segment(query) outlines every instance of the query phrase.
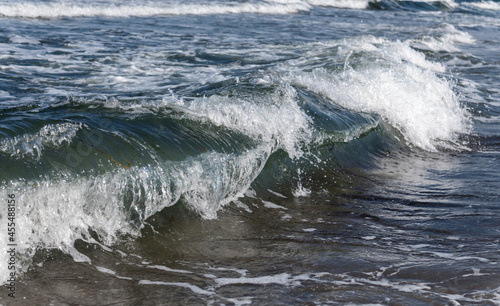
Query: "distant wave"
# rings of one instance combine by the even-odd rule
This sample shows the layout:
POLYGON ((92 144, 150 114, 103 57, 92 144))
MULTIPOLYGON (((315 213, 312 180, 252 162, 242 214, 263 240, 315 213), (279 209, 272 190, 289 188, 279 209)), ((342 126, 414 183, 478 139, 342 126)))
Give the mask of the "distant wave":
MULTIPOLYGON (((444 71, 444 67, 440 64, 428 61, 423 54, 411 48, 410 44, 414 41, 403 42, 392 42, 378 38, 367 36, 340 41, 336 41, 316 47, 315 54, 310 51, 309 55, 318 57, 331 48, 340 46, 340 51, 335 56, 339 62, 344 58, 343 70, 337 71, 324 67, 307 70, 295 69, 301 65, 297 64, 285 68, 288 72, 288 81, 297 86, 303 87, 324 96, 345 108, 359 112, 379 115, 399 131, 410 145, 433 152, 441 148, 457 149, 461 147, 457 140, 457 135, 468 133, 470 126, 467 111, 461 106, 453 89, 453 83, 435 73, 444 71), (351 58, 355 58, 355 69, 350 66, 351 58), (378 65, 371 65, 375 60, 378 65)), ((461 33, 448 24, 439 28, 445 33, 461 33)))
POLYGON ((314 6, 324 6, 341 8, 352 9, 364 9, 368 7, 370 2, 369 0, 308 0, 307 3, 314 6))
POLYGON ((425 0, 404 1, 396 0, 268 0, 253 2, 219 2, 185 3, 180 2, 164 3, 149 2, 145 4, 131 5, 132 4, 122 5, 118 3, 106 3, 90 1, 83 3, 78 1, 72 2, 41 3, 35 2, 12 3, 0 4, 0 16, 15 18, 51 18, 74 17, 142 17, 168 15, 204 15, 227 14, 294 14, 310 10, 314 6, 348 9, 414 10, 443 10, 454 9, 462 5, 487 10, 499 10, 500 6, 497 2, 487 1, 470 3, 466 2, 459 4, 451 0, 443 0, 439 1, 425 0))
POLYGON ((369 8, 373 9, 392 10, 432 11, 449 10, 459 7, 459 4, 458 4, 452 0, 440 0, 442 1, 424 0, 403 1, 397 0, 378 0, 376 1, 371 1, 369 4, 369 8))
POLYGON ((143 17, 161 15, 200 15, 223 14, 256 13, 254 14, 290 14, 309 10, 310 6, 306 3, 302 2, 294 3, 246 3, 230 5, 218 4, 183 4, 161 5, 108 5, 96 4, 92 5, 57 3, 48 3, 44 4, 34 3, 29 3, 7 4, 0 5, 0 16, 11 17, 40 18, 81 17, 94 17, 98 16, 109 17, 143 17))

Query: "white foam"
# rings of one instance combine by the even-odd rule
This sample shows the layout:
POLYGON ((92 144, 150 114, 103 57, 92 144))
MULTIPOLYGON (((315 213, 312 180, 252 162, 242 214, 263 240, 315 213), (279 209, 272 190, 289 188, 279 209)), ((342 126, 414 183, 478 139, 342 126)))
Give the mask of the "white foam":
POLYGON ((500 287, 490 290, 479 290, 467 293, 462 295, 458 294, 449 294, 441 293, 441 296, 448 299, 453 305, 474 304, 481 304, 488 305, 486 304, 496 305, 500 305, 500 287))
POLYGON ((296 188, 292 190, 292 193, 294 197, 309 197, 311 193, 311 190, 303 186, 303 184, 299 181, 296 188))
POLYGON ((307 0, 307 3, 314 6, 324 6, 340 8, 353 9, 365 9, 369 6, 370 0, 307 0))
MULTIPOLYGON (((205 218, 213 219, 217 217, 217 212, 221 207, 242 196, 249 186, 262 170, 271 152, 270 148, 264 145, 259 148, 254 150, 250 150, 241 156, 234 156, 216 153, 209 153, 209 156, 205 157, 201 160, 193 162, 191 166, 186 169, 186 172, 179 173, 177 183, 181 188, 183 196, 188 205, 198 212, 205 218)), ((156 212, 157 208, 151 212, 156 212)))
POLYGON ((104 267, 96 266, 95 266, 97 270, 103 273, 112 275, 119 279, 129 280, 133 280, 133 278, 120 276, 115 273, 117 272, 110 269, 104 267))
POLYGON ((463 277, 478 276, 482 276, 489 275, 489 273, 482 273, 481 274, 480 269, 475 268, 471 268, 473 272, 472 274, 464 274, 463 277))
MULTIPOLYGON (((457 97, 452 90, 453 84, 443 78, 437 76, 430 68, 440 68, 424 61, 421 56, 411 56, 415 51, 406 54, 407 48, 401 48, 399 43, 386 42, 386 47, 379 48, 373 44, 363 47, 366 59, 361 58, 355 70, 347 66, 344 72, 338 73, 319 68, 309 72, 298 71, 289 73, 288 79, 293 83, 324 95, 337 104, 354 111, 370 113, 379 115, 403 134, 408 143, 429 151, 436 151, 439 146, 450 147, 457 146, 455 142, 459 134, 468 132, 471 126, 466 112, 460 105, 457 97), (371 65, 372 57, 380 59, 378 63, 371 65), (402 58, 409 58, 409 61, 402 58)), ((349 44, 344 48, 350 48, 349 44)))
MULTIPOLYGON (((9 92, 4 91, 0 90, 0 98, 4 99, 13 98, 10 94, 9 92)), ((13 106, 17 106, 17 104, 13 104, 13 106)), ((1 69, 2 69, 1 65, 0 68, 1 69)))
MULTIPOLYGON (((0 266, 0 284, 5 284, 10 277, 10 272, 14 272, 11 270, 9 270, 9 266, 7 263, 9 262, 10 254, 8 253, 9 249, 8 247, 8 243, 18 243, 17 237, 14 237, 14 241, 9 241, 9 237, 7 234, 7 228, 6 224, 8 224, 6 217, 2 217, 7 215, 7 205, 0 205, 0 215, 2 218, 0 223, 5 230, 0 232, 0 259, 2 263, 0 266)), ((2 188, 0 195, 4 199, 8 199, 9 192, 2 188)), ((19 262, 16 262, 15 270, 16 269, 16 273, 19 274, 18 270, 23 269, 20 266, 19 262)))
POLYGON ((243 269, 228 268, 220 267, 209 267, 210 270, 219 271, 227 271, 234 272, 240 275, 241 276, 245 276, 247 274, 247 270, 243 269))
POLYGON ((234 200, 233 202, 238 208, 242 208, 243 209, 249 213, 250 213, 254 212, 247 206, 249 205, 247 205, 242 202, 238 200, 234 200))
POLYGON ((186 274, 190 274, 192 273, 191 271, 175 269, 169 268, 165 266, 159 265, 151 265, 146 267, 150 268, 170 272, 186 274))
MULTIPOLYGON (((437 2, 440 4, 445 5, 450 8, 454 8, 460 6, 455 1, 451 0, 438 0, 440 1, 432 0, 412 0, 412 2, 421 3, 430 3, 432 4, 437 2)), ((398 1, 400 0, 396 0, 398 1)))
POLYGON ((290 85, 283 85, 275 92, 270 95, 260 96, 253 96, 249 98, 220 96, 216 95, 206 98, 187 101, 171 96, 164 97, 164 104, 183 113, 191 119, 209 122, 218 126, 225 126, 235 131, 239 131, 253 138, 285 150, 293 159, 302 156, 303 152, 300 147, 301 142, 308 143, 312 137, 311 120, 297 104, 296 92, 290 85))
POLYGON ((293 4, 306 3, 312 6, 319 6, 330 7, 350 9, 366 9, 371 1, 369 0, 265 0, 268 2, 274 3, 289 4, 293 4))
POLYGON ((169 5, 162 5, 161 3, 146 5, 142 4, 132 5, 103 4, 95 3, 85 4, 57 2, 53 3, 47 3, 25 2, 26 3, 4 4, 0 4, 0 16, 10 17, 41 18, 80 17, 142 17, 164 15, 201 15, 250 13, 259 14, 292 14, 309 10, 310 6, 304 2, 299 2, 286 4, 274 3, 248 3, 242 2, 231 4, 194 4, 172 3, 169 5))
POLYGON ((70 144, 75 136, 77 131, 83 126, 81 124, 63 123, 58 124, 52 124, 46 125, 34 134, 25 134, 21 136, 17 136, 12 138, 8 138, 0 140, 0 151, 16 157, 22 157, 26 155, 30 155, 36 159, 40 159, 44 146, 50 146, 59 147, 65 144, 70 144))
POLYGON ((116 272, 110 269, 104 267, 96 266, 95 266, 97 270, 103 273, 114 275, 116 275, 116 272))
POLYGON ((193 293, 204 295, 211 295, 215 294, 214 292, 202 289, 199 287, 188 283, 180 282, 170 282, 156 281, 144 280, 140 280, 139 283, 141 285, 153 285, 172 286, 181 287, 190 289, 193 293))
POLYGON ((286 199, 287 197, 277 192, 273 191, 269 189, 266 190, 273 194, 281 198, 285 198, 286 199))
POLYGON ((271 202, 262 200, 262 204, 263 202, 264 207, 274 209, 278 209, 287 210, 287 208, 280 205, 275 204, 271 202))
POLYGON ((134 279, 130 277, 118 276, 120 275, 115 275, 116 278, 121 279, 128 280, 132 280, 134 279))
POLYGON ((9 38, 12 43, 19 44, 30 44, 35 45, 40 44, 40 41, 38 39, 30 37, 15 35, 14 35, 10 37, 9 38))
POLYGON ((462 5, 475 7, 486 10, 500 10, 500 3, 493 1, 482 1, 480 2, 468 2, 462 3, 462 5))
POLYGON ((240 299, 231 298, 227 298, 225 299, 236 306, 245 305, 253 304, 252 303, 252 297, 247 297, 240 299))
POLYGON ((315 228, 305 228, 303 229, 302 230, 302 231, 307 232, 314 232, 318 230, 315 228))
POLYGON ((472 256, 459 256, 455 254, 450 253, 438 252, 431 252, 431 254, 433 254, 439 257, 443 258, 450 259, 458 261, 467 260, 477 260, 483 262, 490 262, 488 259, 480 257, 472 256))
POLYGON ((442 64, 434 62, 428 61, 423 53, 416 51, 410 47, 408 43, 398 42, 386 42, 380 49, 380 50, 385 58, 391 58, 391 61, 401 63, 408 62, 425 69, 434 71, 439 72, 445 72, 445 68, 442 64))
POLYGON ((287 273, 282 273, 282 274, 266 276, 250 278, 249 277, 229 278, 218 278, 214 280, 218 286, 224 286, 238 284, 251 284, 260 285, 275 284, 289 286, 295 286, 300 285, 300 281, 308 280, 312 279, 309 274, 304 274, 293 276, 287 273))
MULTIPOLYGON (((91 263, 91 259, 87 256, 83 254, 78 251, 73 247, 68 247, 65 245, 64 244, 64 248, 59 248, 67 251, 65 252, 72 256, 73 260, 76 262, 80 262, 91 263)), ((31 248, 31 246, 24 245, 23 247, 26 248, 26 247, 31 248)), ((23 257, 27 254, 26 253, 24 253, 20 255, 23 257)), ((26 267, 21 267, 24 269, 26 269, 26 267)), ((33 251, 32 248, 31 251, 33 251)))

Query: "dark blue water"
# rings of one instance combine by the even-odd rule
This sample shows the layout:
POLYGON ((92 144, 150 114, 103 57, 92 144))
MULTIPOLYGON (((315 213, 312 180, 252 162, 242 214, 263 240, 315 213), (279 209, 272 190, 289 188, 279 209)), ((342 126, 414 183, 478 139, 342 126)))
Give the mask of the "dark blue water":
POLYGON ((500 3, 495 1, 170 1, 74 1, 0 1, 0 181, 2 189, 0 279, 5 284, 0 299, 2 305, 109 305, 259 304, 500 305, 499 227, 500 89, 500 3))

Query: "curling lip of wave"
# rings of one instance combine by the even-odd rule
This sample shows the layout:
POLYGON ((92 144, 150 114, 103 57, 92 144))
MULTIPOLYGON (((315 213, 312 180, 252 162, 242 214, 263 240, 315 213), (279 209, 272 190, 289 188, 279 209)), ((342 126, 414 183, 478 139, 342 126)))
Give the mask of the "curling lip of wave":
MULTIPOLYGON (((345 61, 344 71, 333 71, 324 67, 315 68, 311 71, 301 70, 299 61, 283 67, 285 78, 290 83, 323 95, 340 106, 358 112, 376 114, 400 131, 409 144, 428 151, 436 151, 440 148, 457 149, 465 149, 458 140, 459 135, 468 133, 471 128, 468 111, 460 105, 458 98, 453 90, 453 82, 439 76, 436 72, 444 72, 445 66, 427 60, 423 54, 409 47, 408 43, 394 42, 366 36, 347 41, 332 42, 324 46, 326 49, 336 46, 340 51, 333 58, 345 61), (350 56, 357 57, 355 68, 350 66, 350 56), (373 58, 377 58, 377 65, 372 65, 373 58)), ((315 56, 323 52, 319 46, 310 56, 315 56)))
POLYGON ((341 8, 352 9, 366 9, 369 5, 370 1, 368 0, 308 0, 307 3, 311 5, 318 6, 324 6, 341 8))
POLYGON ((24 134, 24 135, 12 138, 7 138, 0 140, 0 151, 18 157, 22 157, 25 155, 30 155, 39 160, 41 155, 42 155, 43 147, 48 145, 58 147, 65 143, 69 144, 75 136, 77 131, 81 128, 81 124, 64 123, 59 124, 50 124, 45 126, 38 132, 34 134, 24 134))

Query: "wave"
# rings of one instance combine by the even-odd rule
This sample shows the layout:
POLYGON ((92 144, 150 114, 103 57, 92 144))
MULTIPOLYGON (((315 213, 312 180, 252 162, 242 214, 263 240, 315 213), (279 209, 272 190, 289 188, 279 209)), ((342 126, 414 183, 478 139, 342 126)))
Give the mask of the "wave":
POLYGON ((478 2, 471 2, 463 3, 462 5, 469 7, 478 8, 484 10, 491 10, 496 11, 500 10, 500 3, 493 1, 482 1, 478 2))
POLYGON ((21 158, 25 155, 29 155, 39 160, 42 154, 44 146, 60 147, 65 143, 70 144, 76 135, 76 133, 81 126, 81 124, 61 123, 63 124, 52 124, 46 125, 35 134, 25 134, 21 136, 15 136, 11 138, 6 138, 0 141, 0 151, 9 154, 14 157, 21 158))
MULTIPOLYGON (((146 218, 166 207, 175 204, 181 198, 204 217, 213 219, 219 207, 243 195, 264 165, 269 153, 268 148, 257 148, 239 156, 209 153, 204 156, 180 162, 167 162, 160 166, 150 167, 134 167, 87 178, 71 175, 67 173, 60 174, 58 178, 43 179, 36 182, 16 182, 7 187, 8 192, 21 196, 16 205, 23 207, 23 215, 15 221, 18 228, 31 229, 27 231, 19 231, 16 236, 18 243, 17 251, 22 262, 28 262, 39 248, 51 249, 56 248, 72 255, 76 261, 89 261, 75 249, 73 244, 77 239, 108 245, 113 244, 119 236, 127 235, 137 238, 146 218)), ((0 242, 6 245, 7 238, 0 234, 0 242)))
POLYGON ((474 38, 469 34, 465 32, 458 30, 450 24, 445 23, 430 29, 428 34, 408 41, 413 48, 420 50, 436 52, 444 51, 449 52, 458 52, 461 50, 455 45, 460 44, 471 44, 475 42, 474 38))
MULTIPOLYGON (((454 86, 453 82, 437 75, 446 69, 441 65, 426 60, 423 54, 410 47, 410 42, 392 42, 382 39, 368 36, 320 46, 318 53, 330 52, 330 60, 338 62, 336 70, 326 66, 313 69, 296 69, 301 63, 295 63, 290 67, 285 68, 288 81, 296 86, 304 87, 314 92, 325 96, 330 100, 343 107, 357 112, 375 114, 381 117, 394 127, 399 130, 410 145, 429 151, 436 151, 440 148, 461 148, 458 135, 470 133, 471 125, 468 113, 460 104, 457 96, 453 90, 454 86), (332 54, 332 49, 337 51, 332 54)), ((318 54, 310 53, 310 57, 318 57, 318 54)))
MULTIPOLYGON (((204 99, 191 101, 177 100, 169 105, 175 109, 180 110, 192 119, 207 121, 218 126, 222 126, 242 133, 265 143, 276 143, 277 148, 282 148, 291 156, 297 158, 301 156, 302 152, 298 145, 301 142, 307 143, 311 141, 311 120, 297 104, 295 90, 288 85, 274 94, 262 97, 254 96, 249 100, 242 98, 231 98, 217 95, 204 99)), ((172 101, 169 97, 164 101, 172 101)))
MULTIPOLYGON (((19 205, 25 213, 16 223, 19 228, 29 228, 29 231, 19 231, 17 250, 22 262, 28 262, 38 248, 61 249, 78 261, 89 261, 75 249, 74 244, 77 239, 110 245, 123 236, 137 237, 148 218, 165 208, 180 202, 189 207, 203 218, 214 219, 221 208, 242 196, 261 173, 272 155, 284 151, 291 160, 299 160, 309 151, 314 151, 312 144, 322 145, 333 141, 346 142, 357 138, 377 126, 377 120, 356 120, 356 115, 339 122, 332 134, 315 132, 313 117, 307 113, 314 108, 304 106, 299 93, 288 84, 270 82, 252 94, 242 93, 191 99, 167 95, 160 103, 134 105, 117 99, 110 105, 99 99, 83 99, 71 100, 40 110, 42 117, 45 111, 53 114, 81 113, 80 122, 70 122, 50 123, 43 126, 37 131, 2 140, 0 159, 3 165, 13 165, 6 173, 12 173, 12 179, 3 176, 2 192, 19 194, 19 205), (128 117, 134 124, 129 123, 121 128, 119 122, 128 117), (101 120, 90 113, 100 114, 101 120), (30 173, 17 169, 16 165, 30 173)), ((293 162, 281 160, 291 172, 295 171, 293 162)), ((33 120, 25 117, 24 126, 37 126, 33 120)), ((0 243, 6 243, 5 235, 0 235, 0 243)), ((280 177, 279 171, 272 174, 280 177)))
POLYGON ((320 6, 331 7, 349 9, 364 9, 368 8, 371 1, 367 0, 307 0, 307 3, 313 6, 320 6))
POLYGON ((460 5, 452 0, 443 0, 439 1, 427 0, 415 0, 411 1, 397 0, 382 0, 378 1, 373 1, 369 3, 369 9, 388 10, 421 11, 443 11, 457 9, 460 5))
POLYGON ((271 3, 245 3, 223 4, 187 4, 173 3, 169 5, 144 5, 140 4, 136 5, 103 5, 98 3, 94 4, 48 3, 27 3, 5 4, 0 5, 0 16, 9 17, 40 18, 83 17, 143 17, 163 15, 202 15, 225 14, 239 14, 243 13, 260 14, 291 14, 309 10, 310 6, 307 3, 299 2, 287 4, 271 3))
POLYGON ((397 0, 272 0, 245 2, 201 2, 197 3, 173 2, 156 2, 124 4, 109 2, 105 4, 101 2, 83 2, 74 0, 74 2, 47 2, 43 3, 35 2, 10 3, 0 4, 0 16, 7 17, 24 18, 105 17, 142 17, 176 15, 204 15, 227 14, 295 14, 309 11, 314 7, 328 7, 346 9, 404 10, 427 11, 453 10, 461 7, 488 10, 499 10, 498 3, 491 1, 457 3, 452 0, 443 0, 439 1, 425 0, 403 1, 397 0))
MULTIPOLYGON (((322 178, 339 164, 372 158, 378 148, 384 152, 403 147, 429 151, 464 149, 459 136, 471 132, 469 113, 460 103, 453 79, 446 76, 446 65, 430 61, 419 49, 439 53, 442 49, 431 41, 447 42, 450 50, 456 43, 472 42, 471 37, 449 25, 444 24, 430 30, 427 36, 404 41, 396 41, 370 36, 352 37, 340 40, 298 44, 294 46, 266 46, 265 57, 276 59, 274 65, 269 64, 237 79, 225 78, 191 96, 168 93, 157 99, 90 97, 84 94, 38 108, 9 108, 0 110, 6 118, 17 118, 1 125, 0 158, 2 192, 19 194, 19 205, 26 213, 18 221, 18 226, 27 230, 19 231, 19 252, 25 271, 32 255, 40 248, 58 248, 80 261, 90 260, 77 252, 73 243, 79 239, 111 245, 123 236, 138 237, 149 218, 167 207, 180 203, 189 207, 201 217, 213 220, 221 208, 243 196, 257 182, 268 181, 295 189, 291 193, 299 197, 311 193, 300 179, 316 171, 322 178), (284 48, 295 56, 285 58, 277 56, 284 48)), ((7 246, 4 230, 0 235, 0 244, 7 246)), ((6 261, 6 252, 2 252, 0 260, 6 261)), ((6 206, 2 205, 0 212, 4 217, 6 206)))

